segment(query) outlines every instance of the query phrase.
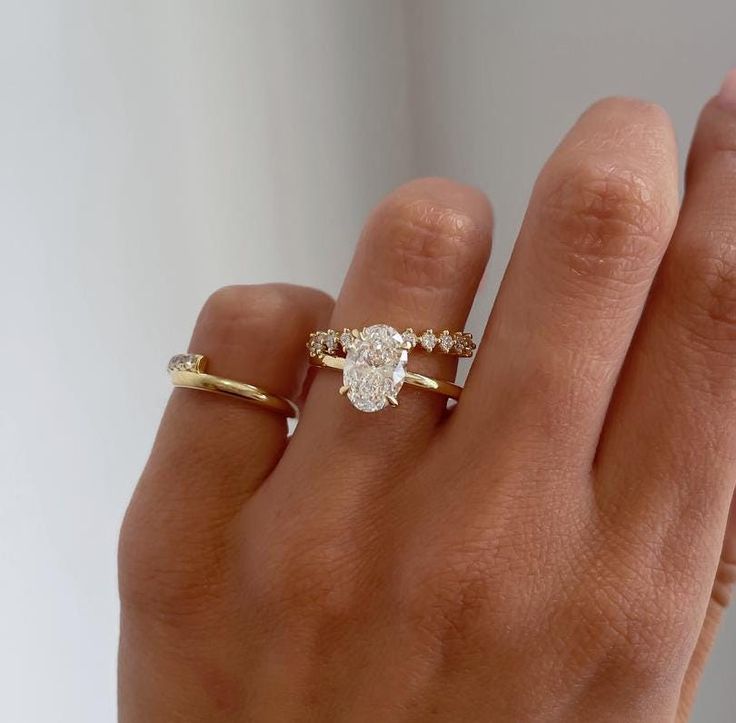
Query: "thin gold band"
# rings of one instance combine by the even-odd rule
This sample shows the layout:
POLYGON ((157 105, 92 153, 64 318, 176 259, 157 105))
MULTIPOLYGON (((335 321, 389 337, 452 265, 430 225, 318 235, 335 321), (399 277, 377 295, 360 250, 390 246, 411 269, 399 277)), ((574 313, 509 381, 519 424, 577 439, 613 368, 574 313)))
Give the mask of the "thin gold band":
POLYGON ((168 370, 172 384, 177 387, 207 391, 244 399, 266 409, 294 418, 298 416, 298 407, 292 402, 286 398, 271 394, 257 386, 212 375, 204 372, 208 360, 203 355, 191 354, 181 354, 173 357, 169 363, 168 370))
MULTIPOLYGON (((420 374, 414 372, 406 371, 404 379, 404 383, 426 390, 434 392, 456 400, 458 400, 462 391, 462 387, 453 383, 436 379, 420 374)), ((342 357, 338 357, 325 354, 321 356, 310 357, 310 363, 316 366, 342 371, 346 363, 346 359, 342 357)))

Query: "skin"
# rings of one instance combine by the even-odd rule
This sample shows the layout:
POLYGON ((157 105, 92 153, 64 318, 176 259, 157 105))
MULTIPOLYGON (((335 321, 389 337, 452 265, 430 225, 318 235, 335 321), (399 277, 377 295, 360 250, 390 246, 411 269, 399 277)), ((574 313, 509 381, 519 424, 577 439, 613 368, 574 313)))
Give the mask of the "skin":
MULTIPOLYGON (((684 201, 679 207, 676 144, 667 114, 652 104, 621 98, 603 100, 584 112, 539 175, 514 252, 459 404, 449 414, 441 397, 404 387, 398 408, 362 415, 337 393, 341 377, 327 370, 308 375, 304 342, 311 329, 385 322, 401 328, 462 329, 489 256, 493 214, 483 194, 444 179, 420 179, 395 190, 370 216, 336 303, 319 291, 280 284, 223 288, 206 301, 189 348, 210 358, 210 371, 302 400, 301 422, 290 440, 282 417, 238 400, 182 389, 173 392, 150 458, 124 520, 120 543, 121 639, 119 661, 120 721, 685 721, 736 572, 736 514, 727 526, 736 475, 736 74, 702 112, 689 157, 684 201)), ((414 351, 410 369, 452 380, 456 365, 451 357, 414 351)))

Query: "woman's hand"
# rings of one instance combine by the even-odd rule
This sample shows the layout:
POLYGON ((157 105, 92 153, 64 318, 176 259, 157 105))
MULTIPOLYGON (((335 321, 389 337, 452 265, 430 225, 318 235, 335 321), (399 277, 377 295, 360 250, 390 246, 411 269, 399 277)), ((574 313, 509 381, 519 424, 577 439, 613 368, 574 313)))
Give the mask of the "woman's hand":
MULTIPOLYGON (((686 715, 735 572, 736 523, 724 537, 736 470, 736 74, 702 113, 689 159, 686 196, 678 216, 677 151, 670 123, 661 108, 618 98, 597 103, 582 116, 543 169, 460 403, 449 415, 441 397, 404 387, 399 408, 361 414, 337 393, 341 378, 329 370, 317 373, 306 396, 298 429, 289 441, 284 418, 238 400, 186 390, 175 390, 123 527, 120 551, 121 600, 120 708, 123 721, 663 721, 686 715)), ((190 349, 211 358, 211 372, 299 397, 308 365, 304 344, 310 329, 385 323, 401 328, 462 328, 489 256, 491 207, 477 191, 445 180, 425 179, 403 186, 382 203, 369 220, 337 302, 314 290, 276 285, 225 288, 210 297, 197 323, 190 349)), ((414 353, 409 368, 447 380, 455 373, 449 356, 414 353)))

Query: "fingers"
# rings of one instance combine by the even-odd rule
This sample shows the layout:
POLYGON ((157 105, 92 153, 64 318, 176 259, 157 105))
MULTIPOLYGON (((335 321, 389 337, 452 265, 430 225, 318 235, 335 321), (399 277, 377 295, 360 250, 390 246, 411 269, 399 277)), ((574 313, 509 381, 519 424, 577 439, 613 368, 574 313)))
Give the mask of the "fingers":
MULTIPOLYGON (((400 331, 410 327, 416 330, 457 330, 463 327, 489 255, 492 218, 489 203, 479 191, 447 180, 429 178, 408 183, 394 192, 373 212, 366 225, 335 307, 330 324, 332 329, 357 328, 372 324, 388 324, 400 331)), ((307 440, 310 447, 322 440, 344 440, 348 437, 363 447, 379 446, 385 451, 402 447, 432 430, 443 414, 446 404, 445 398, 404 385, 398 398, 400 403, 397 409, 387 408, 375 414, 359 412, 337 392, 343 381, 338 374, 324 369, 314 379, 301 423, 294 442, 298 445, 307 440)), ((409 354, 408 369, 447 380, 454 379, 456 363, 453 358, 436 350, 429 355, 418 347, 409 354)))
POLYGON ((677 200, 676 147, 669 119, 658 107, 638 101, 614 98, 597 103, 584 113, 544 167, 535 188, 513 255, 458 410, 451 424, 460 428, 471 419, 483 418, 487 429, 496 426, 527 440, 531 435, 564 464, 589 469, 612 389, 676 218, 677 200))
MULTIPOLYGON (((223 527, 278 461, 286 444, 287 424, 284 417, 243 400, 190 389, 175 389, 167 407, 153 449, 126 516, 121 542, 122 570, 134 567, 139 559, 167 559, 185 549, 188 541, 201 548, 203 561, 207 550, 220 544, 212 531, 223 527)), ((260 286, 225 287, 211 296, 200 313, 189 350, 209 357, 208 373, 257 385, 274 394, 294 398, 299 394, 305 374, 304 341, 310 329, 324 324, 331 313, 332 299, 317 290, 293 286, 275 284, 260 286)))
POLYGON ((698 581, 706 591, 715 572, 736 473, 736 74, 731 75, 722 95, 709 102, 701 114, 690 153, 684 202, 676 232, 662 266, 623 373, 604 431, 598 456, 603 502, 608 502, 637 529, 644 525, 656 532, 677 557, 698 560, 698 581))

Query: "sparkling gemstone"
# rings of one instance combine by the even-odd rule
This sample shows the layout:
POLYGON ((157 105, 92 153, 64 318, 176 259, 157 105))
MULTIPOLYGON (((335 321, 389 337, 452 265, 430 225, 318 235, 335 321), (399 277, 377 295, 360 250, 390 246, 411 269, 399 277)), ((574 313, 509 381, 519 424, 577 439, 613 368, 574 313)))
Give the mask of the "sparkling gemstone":
POLYGON ((471 334, 467 332, 457 332, 454 337, 454 348, 456 353, 461 356, 472 356, 473 351, 476 347, 471 334))
POLYGON ((197 371, 199 357, 195 354, 190 354, 178 354, 172 357, 168 365, 168 371, 197 371))
POLYGON ((416 345, 418 341, 418 338, 415 332, 410 327, 403 332, 402 337, 405 343, 407 343, 411 346, 412 350, 416 345))
POLYGON ((437 344, 437 338, 431 329, 425 331, 419 338, 419 343, 426 351, 431 352, 437 344))
POLYGON ((333 354, 337 350, 338 344, 338 335, 336 331, 332 330, 328 330, 324 337, 324 343, 327 354, 333 354))
POLYGON ((392 327, 385 325, 374 325, 363 329, 347 351, 342 383, 348 388, 347 397, 356 408, 365 412, 374 412, 383 409, 389 402, 389 397, 395 398, 404 382, 408 352, 402 348, 404 341, 401 335, 392 327))
POLYGON ((345 328, 340 335, 339 338, 340 344, 346 353, 354 341, 354 338, 350 329, 345 328))
POLYGON ((438 344, 442 352, 449 353, 455 343, 455 339, 449 331, 445 330, 440 335, 438 340, 438 344))
POLYGON ((326 349, 325 342, 325 332, 316 332, 310 336, 309 340, 307 343, 307 347, 311 356, 319 356, 325 353, 326 349))

